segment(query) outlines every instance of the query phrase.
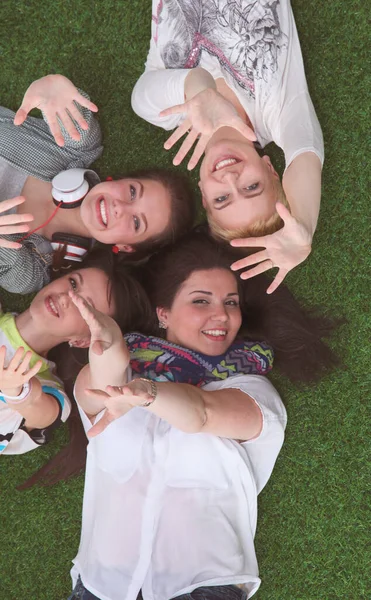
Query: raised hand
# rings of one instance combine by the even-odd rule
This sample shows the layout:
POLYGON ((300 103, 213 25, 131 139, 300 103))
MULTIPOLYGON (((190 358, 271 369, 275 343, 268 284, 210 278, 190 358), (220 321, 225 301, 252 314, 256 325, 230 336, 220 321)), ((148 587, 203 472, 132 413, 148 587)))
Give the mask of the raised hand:
POLYGON ((101 419, 92 427, 88 433, 88 437, 94 437, 103 431, 113 421, 125 414, 134 407, 142 404, 151 399, 152 397, 148 389, 148 385, 144 380, 134 379, 123 387, 111 386, 107 386, 106 391, 96 390, 86 390, 87 394, 96 399, 103 400, 106 408, 105 412, 101 419))
POLYGON ((167 116, 175 114, 185 114, 185 120, 175 130, 165 143, 165 149, 170 149, 183 135, 187 135, 173 161, 173 165, 179 165, 195 143, 197 142, 187 167, 190 171, 196 166, 214 132, 223 127, 227 126, 236 129, 250 141, 256 141, 256 136, 253 130, 241 119, 233 105, 214 89, 207 88, 185 103, 168 108, 161 112, 159 116, 167 116))
POLYGON ((278 271, 275 278, 267 290, 268 294, 274 292, 282 282, 290 270, 302 262, 309 256, 311 249, 312 236, 305 227, 292 216, 287 208, 281 203, 276 203, 276 210, 284 222, 284 227, 280 230, 270 235, 259 237, 254 237, 243 239, 236 239, 230 242, 233 247, 241 247, 252 248, 257 247, 265 249, 239 260, 231 265, 232 270, 238 270, 247 268, 257 264, 257 266, 246 271, 241 274, 241 279, 248 279, 253 277, 270 269, 277 267, 278 271))
POLYGON ((80 135, 72 119, 84 130, 88 130, 88 124, 75 104, 77 103, 93 112, 98 112, 97 106, 80 94, 71 81, 62 75, 57 74, 55 75, 49 75, 33 82, 26 92, 21 105, 16 114, 14 120, 14 125, 21 125, 25 120, 29 112, 34 108, 38 108, 44 112, 46 118, 51 132, 56 142, 60 146, 64 146, 64 139, 57 118, 58 117, 72 139, 77 141, 80 140, 80 135))
POLYGON ((98 311, 88 303, 80 296, 71 290, 69 294, 72 300, 78 309, 81 315, 87 324, 91 333, 90 350, 97 355, 101 355, 111 347, 115 341, 122 339, 122 334, 120 329, 116 322, 110 317, 98 311))
MULTIPOLYGON (((0 216, 0 236, 5 235, 23 233, 29 231, 29 226, 25 223, 33 221, 34 217, 30 214, 21 214, 14 213, 0 216)), ((0 214, 25 202, 25 197, 19 196, 12 199, 6 200, 0 203, 0 214)), ((0 247, 18 249, 22 247, 22 244, 18 242, 6 240, 0 238, 0 247)))
POLYGON ((20 395, 23 385, 38 373, 43 364, 41 360, 37 361, 35 365, 30 369, 30 362, 32 358, 32 351, 25 351, 24 347, 19 347, 10 361, 7 367, 5 367, 6 351, 6 346, 0 346, 0 390, 4 395, 15 396, 20 395))

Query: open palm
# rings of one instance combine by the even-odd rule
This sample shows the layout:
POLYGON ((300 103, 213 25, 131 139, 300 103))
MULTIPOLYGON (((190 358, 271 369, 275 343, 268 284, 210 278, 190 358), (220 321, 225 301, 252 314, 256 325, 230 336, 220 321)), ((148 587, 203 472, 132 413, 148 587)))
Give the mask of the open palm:
POLYGON ((271 235, 241 239, 236 239, 231 242, 231 246, 251 248, 258 247, 264 249, 237 261, 231 265, 232 270, 249 269, 241 274, 241 279, 249 279, 272 268, 277 267, 278 271, 272 283, 267 289, 267 293, 271 293, 275 291, 285 278, 289 271, 305 260, 309 255, 311 251, 311 247, 312 237, 305 227, 292 216, 287 208, 282 203, 277 203, 276 207, 277 211, 284 222, 283 228, 271 235))
POLYGON ((256 136, 253 130, 241 119, 233 105, 214 89, 209 88, 199 93, 185 103, 168 108, 161 112, 159 116, 167 116, 175 114, 185 114, 185 120, 176 129, 165 143, 165 149, 170 149, 183 135, 188 134, 173 161, 176 165, 180 164, 197 140, 191 159, 188 164, 188 169, 194 169, 202 155, 211 136, 219 129, 226 126, 234 128, 251 141, 256 141, 256 136))

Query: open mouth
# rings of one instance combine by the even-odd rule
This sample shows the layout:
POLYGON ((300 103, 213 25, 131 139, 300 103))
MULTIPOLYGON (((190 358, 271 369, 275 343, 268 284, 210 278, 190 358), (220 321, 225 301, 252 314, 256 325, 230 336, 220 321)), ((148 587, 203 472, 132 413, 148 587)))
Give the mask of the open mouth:
POLYGON ((103 227, 107 227, 108 219, 108 214, 106 202, 104 198, 102 198, 98 200, 96 207, 98 221, 103 227))
POLYGON ((213 172, 218 171, 222 169, 236 164, 241 162, 241 160, 234 157, 228 156, 230 157, 225 157, 221 159, 218 159, 214 164, 213 168, 213 172))
POLYGON ((224 341, 226 338, 227 334, 227 330, 219 329, 214 329, 210 330, 205 330, 201 332, 209 339, 213 341, 224 341))
POLYGON ((45 304, 48 311, 49 312, 54 316, 59 318, 59 316, 60 316, 56 305, 51 296, 48 296, 45 301, 45 304))

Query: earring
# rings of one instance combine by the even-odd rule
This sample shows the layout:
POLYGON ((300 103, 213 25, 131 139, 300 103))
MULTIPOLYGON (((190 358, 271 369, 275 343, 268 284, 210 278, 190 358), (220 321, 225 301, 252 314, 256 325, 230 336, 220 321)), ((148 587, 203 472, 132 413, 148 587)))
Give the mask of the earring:
POLYGON ((164 321, 160 320, 159 321, 158 325, 160 329, 165 329, 165 330, 167 329, 167 325, 164 321))
POLYGON ((118 254, 119 252, 119 247, 117 245, 113 245, 115 246, 112 246, 112 251, 114 254, 118 254))
POLYGON ((70 340, 68 343, 68 344, 70 348, 74 347, 74 343, 70 340))

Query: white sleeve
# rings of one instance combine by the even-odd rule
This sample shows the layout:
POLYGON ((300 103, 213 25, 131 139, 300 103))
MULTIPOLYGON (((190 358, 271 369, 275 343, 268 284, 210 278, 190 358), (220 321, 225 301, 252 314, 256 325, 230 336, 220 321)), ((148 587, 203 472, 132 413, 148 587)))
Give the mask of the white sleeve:
POLYGON ((154 125, 161 127, 166 130, 171 130, 178 126, 182 119, 181 115, 172 115, 168 117, 159 118, 159 113, 166 108, 168 108, 184 102, 184 81, 189 71, 188 69, 166 69, 158 48, 152 36, 149 52, 145 67, 145 71, 138 80, 133 90, 131 100, 133 110, 140 117, 154 125))
POLYGON ((289 1, 280 5, 280 20, 285 24, 288 40, 288 47, 285 62, 281 67, 282 71, 279 88, 272 93, 264 109, 264 119, 271 133, 273 141, 284 151, 286 167, 287 169, 296 156, 305 152, 314 152, 323 164, 324 157, 324 148, 322 132, 308 89, 300 44, 293 13, 289 1))
POLYGON ((273 385, 265 377, 254 375, 241 375, 228 378, 221 384, 209 384, 203 388, 210 391, 231 388, 238 389, 247 394, 255 400, 262 413, 263 423, 262 430, 257 438, 240 444, 246 451, 255 481, 258 494, 264 488, 271 474, 284 440, 284 433, 287 421, 287 413, 280 397, 273 385))

